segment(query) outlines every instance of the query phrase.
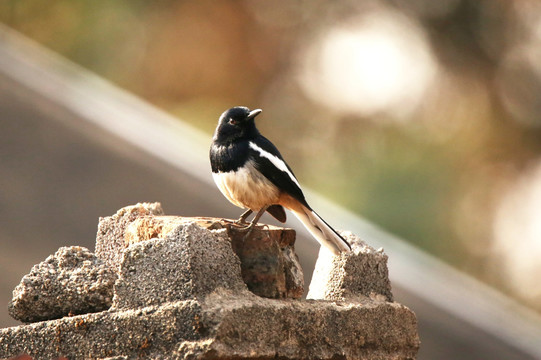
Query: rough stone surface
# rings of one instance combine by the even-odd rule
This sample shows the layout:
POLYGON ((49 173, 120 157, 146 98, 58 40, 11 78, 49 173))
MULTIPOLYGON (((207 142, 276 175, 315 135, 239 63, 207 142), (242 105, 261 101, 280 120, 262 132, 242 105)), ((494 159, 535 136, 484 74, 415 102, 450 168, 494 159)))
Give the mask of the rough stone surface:
POLYGON ((300 299, 304 292, 304 275, 297 256, 294 250, 296 232, 291 229, 285 229, 267 225, 265 226, 256 226, 248 238, 245 233, 232 226, 227 227, 228 235, 231 239, 233 250, 241 260, 241 274, 250 291, 259 296, 278 299, 287 298, 300 299))
POLYGON ((71 360, 90 359, 124 356, 128 358, 171 359, 366 359, 374 360, 403 359, 414 359, 419 345, 414 314, 404 306, 395 303, 370 301, 352 304, 317 301, 280 300, 260 298, 252 295, 237 297, 218 292, 210 296, 203 302, 188 300, 137 309, 84 315, 0 330, 0 358, 8 358, 24 352, 36 358, 51 358, 66 356, 71 360))
POLYGON ((113 295, 113 285, 117 275, 90 251, 83 247, 73 246, 60 248, 55 254, 50 256, 44 261, 34 266, 28 274, 24 276, 20 284, 14 289, 12 301, 8 304, 8 311, 13 318, 25 322, 32 322, 50 319, 54 319, 69 315, 96 312, 104 310, 111 306, 113 295))
POLYGON ((64 318, 4 329, 0 330, 0 360, 25 353, 36 359, 53 359, 64 356, 71 360, 84 359, 96 359, 119 356, 127 356, 132 359, 139 358, 160 358, 151 355, 152 353, 169 354, 173 349, 172 345, 184 341, 194 341, 203 337, 206 330, 199 323, 202 316, 200 304, 193 300, 181 301, 183 302, 165 304, 159 307, 151 307, 113 312, 107 311, 64 318))
POLYGON ((307 297, 309 299, 340 300, 356 301, 363 297, 380 298, 389 301, 393 301, 390 282, 388 277, 387 256, 382 250, 376 250, 369 246, 351 232, 343 232, 342 234, 352 247, 352 251, 335 257, 325 249, 320 250, 307 297))
POLYGON ((285 300, 276 301, 259 298, 253 299, 228 299, 218 294, 208 299, 205 307, 207 318, 220 319, 211 336, 214 340, 204 354, 212 354, 218 358, 255 358, 272 359, 276 358, 295 359, 414 359, 419 343, 416 328, 416 319, 413 313, 401 304, 369 301, 355 304, 327 302, 285 300))
POLYGON ((120 263, 124 249, 129 245, 125 240, 125 233, 126 227, 130 225, 133 221, 141 217, 157 215, 163 215, 163 210, 160 203, 139 203, 135 205, 125 207, 119 210, 113 215, 99 219, 98 229, 97 233, 95 251, 96 256, 104 260, 106 264, 116 269, 120 263))
MULTIPOLYGON (((291 229, 287 229, 266 225, 259 225, 254 228, 250 236, 246 237, 246 233, 227 220, 210 218, 167 216, 144 216, 136 219, 127 226, 124 233, 125 244, 129 245, 155 238, 165 239, 173 234, 180 234, 181 229, 190 224, 196 224, 202 228, 207 229, 208 234, 201 234, 202 237, 208 236, 212 233, 221 237, 227 236, 235 254, 239 257, 242 277, 249 290, 259 296, 271 298, 301 298, 304 292, 304 276, 297 256, 294 251, 295 231, 291 229)), ((195 246, 196 242, 188 242, 185 246, 195 246)), ((110 248, 114 251, 124 251, 126 249, 110 248)))
POLYGON ((182 224, 170 232, 166 239, 153 239, 135 243, 126 249, 120 267, 120 275, 115 285, 115 294, 112 306, 117 309, 142 307, 161 303, 192 298, 203 298, 213 291, 220 288, 229 290, 235 293, 247 292, 247 288, 240 275, 240 262, 233 252, 225 229, 220 231, 211 231, 203 228, 194 223, 182 224))
POLYGON ((296 291, 281 288, 279 284, 302 279, 302 272, 298 273, 291 234, 288 230, 270 227, 256 227, 253 237, 247 238, 228 222, 205 219, 190 219, 137 214, 152 211, 141 205, 122 209, 114 216, 100 222, 102 232, 100 254, 118 269, 119 275, 114 287, 114 305, 109 310, 19 326, 0 330, 0 359, 25 354, 37 359, 67 358, 71 360, 86 359, 299 359, 364 359, 368 360, 415 359, 419 344, 415 314, 404 306, 393 302, 388 279, 385 255, 367 246, 351 234, 346 234, 354 252, 336 257, 320 254, 318 271, 330 271, 327 275, 320 273, 316 278, 325 283, 313 294, 327 300, 300 300, 281 297, 296 291), (274 288, 273 299, 255 295, 258 281, 274 288), (264 276, 265 272, 267 266, 274 269, 264 276), (252 276, 254 282, 245 281, 252 276))

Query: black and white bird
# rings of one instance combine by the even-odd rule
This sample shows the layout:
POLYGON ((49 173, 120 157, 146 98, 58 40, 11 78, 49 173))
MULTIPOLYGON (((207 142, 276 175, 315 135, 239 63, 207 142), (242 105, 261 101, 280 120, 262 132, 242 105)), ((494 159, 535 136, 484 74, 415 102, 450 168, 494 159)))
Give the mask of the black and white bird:
POLYGON ((256 212, 256 216, 246 228, 251 230, 266 210, 280 222, 285 222, 286 218, 284 207, 290 210, 304 225, 311 234, 323 245, 336 254, 350 250, 350 245, 309 206, 305 198, 298 181, 290 168, 283 159, 276 147, 257 130, 254 119, 263 110, 257 109, 251 111, 245 107, 234 107, 221 114, 210 149, 210 157, 213 179, 224 196, 232 203, 241 208, 247 209, 236 222, 247 226, 246 220, 252 212, 256 212))

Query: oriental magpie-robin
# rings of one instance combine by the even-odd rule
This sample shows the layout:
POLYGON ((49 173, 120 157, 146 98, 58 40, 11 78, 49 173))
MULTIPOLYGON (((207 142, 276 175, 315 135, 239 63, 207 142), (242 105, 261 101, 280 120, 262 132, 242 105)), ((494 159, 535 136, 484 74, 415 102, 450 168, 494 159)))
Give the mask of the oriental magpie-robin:
POLYGON ((349 244, 315 212, 311 208, 306 201, 298 181, 290 168, 283 159, 276 147, 256 129, 254 118, 263 111, 259 109, 250 111, 247 107, 234 107, 221 114, 210 149, 210 157, 213 179, 222 193, 230 202, 239 207, 247 209, 236 222, 240 224, 247 224, 246 219, 253 211, 258 212, 247 228, 251 230, 266 210, 279 221, 285 222, 286 218, 284 207, 292 211, 314 237, 323 245, 336 254, 340 252, 350 250, 349 244))

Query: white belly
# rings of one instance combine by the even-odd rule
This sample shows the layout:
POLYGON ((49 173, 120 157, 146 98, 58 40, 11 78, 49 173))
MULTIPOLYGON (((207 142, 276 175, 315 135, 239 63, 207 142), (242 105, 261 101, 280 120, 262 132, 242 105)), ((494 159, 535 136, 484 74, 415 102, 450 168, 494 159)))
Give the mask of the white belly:
POLYGON ((248 163, 242 168, 240 168, 236 171, 215 173, 211 173, 215 182, 222 193, 230 202, 239 207, 244 208, 248 208, 254 211, 258 211, 265 206, 277 203, 280 192, 271 182, 258 171, 254 167, 252 163, 248 163))

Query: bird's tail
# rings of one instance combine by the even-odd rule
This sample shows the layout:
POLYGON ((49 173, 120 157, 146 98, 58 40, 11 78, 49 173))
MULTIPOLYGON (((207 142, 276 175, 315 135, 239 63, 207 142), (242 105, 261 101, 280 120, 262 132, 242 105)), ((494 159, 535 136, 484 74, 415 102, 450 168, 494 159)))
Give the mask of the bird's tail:
POLYGON ((293 213, 303 224, 306 228, 318 242, 330 250, 336 255, 342 252, 346 252, 351 250, 350 246, 342 236, 341 236, 330 226, 316 213, 312 210, 304 206, 301 206, 296 209, 291 209, 293 213))

